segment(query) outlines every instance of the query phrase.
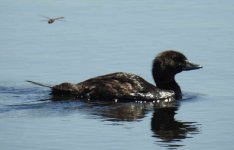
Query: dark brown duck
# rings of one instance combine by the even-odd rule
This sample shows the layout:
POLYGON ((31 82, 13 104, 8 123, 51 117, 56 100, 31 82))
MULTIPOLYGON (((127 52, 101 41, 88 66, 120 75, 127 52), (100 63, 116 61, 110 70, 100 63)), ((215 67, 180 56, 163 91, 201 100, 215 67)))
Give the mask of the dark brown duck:
POLYGON ((48 87, 52 89, 52 95, 55 97, 68 97, 80 99, 97 100, 106 100, 135 101, 137 100, 142 101, 150 101, 161 100, 171 98, 179 99, 182 98, 182 95, 180 87, 175 80, 175 75, 183 71, 193 70, 198 69, 203 67, 191 62, 181 53, 173 50, 170 50, 159 53, 153 61, 152 72, 154 80, 157 86, 154 85, 144 80, 144 79, 137 75, 129 73, 121 72, 114 73, 96 77, 87 80, 76 84, 70 83, 63 83, 58 85, 52 86, 47 85, 31 81, 27 81, 41 86, 48 87))

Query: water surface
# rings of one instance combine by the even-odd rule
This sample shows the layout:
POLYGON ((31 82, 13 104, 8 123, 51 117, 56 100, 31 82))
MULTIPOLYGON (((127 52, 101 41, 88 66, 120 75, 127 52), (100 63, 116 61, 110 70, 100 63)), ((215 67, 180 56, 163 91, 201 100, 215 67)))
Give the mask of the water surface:
POLYGON ((0 7, 0 66, 1 70, 0 77, 0 144, 2 149, 82 149, 134 149, 138 150, 145 149, 234 149, 232 140, 234 123, 233 116, 234 96, 233 92, 234 77, 233 60, 234 50, 234 29, 233 24, 234 2, 227 0, 220 2, 219 0, 195 1, 179 0, 175 1, 167 0, 150 0, 146 1, 130 0, 108 1, 82 0, 65 2, 58 0, 48 1, 44 0, 36 1, 23 0, 19 1, 7 0, 0 0, 0 7), (204 69, 178 74, 177 79, 184 93, 184 99, 177 103, 175 107, 159 109, 148 103, 113 103, 74 101, 55 101, 51 100, 49 89, 29 84, 24 80, 32 80, 53 85, 67 81, 76 83, 95 76, 120 71, 124 71, 138 74, 153 84, 151 73, 151 64, 155 55, 165 49, 173 49, 181 51, 191 60, 204 66, 204 69), (48 25, 42 16, 55 17, 65 16, 65 20, 48 25))

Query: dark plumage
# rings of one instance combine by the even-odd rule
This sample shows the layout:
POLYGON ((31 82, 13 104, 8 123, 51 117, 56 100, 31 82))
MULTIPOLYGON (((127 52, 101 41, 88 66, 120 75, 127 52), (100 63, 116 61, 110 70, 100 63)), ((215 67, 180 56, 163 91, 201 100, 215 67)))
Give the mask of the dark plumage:
POLYGON ((175 75, 180 72, 185 71, 193 70, 202 68, 202 66, 200 65, 195 64, 189 61, 182 53, 175 51, 169 50, 171 51, 166 51, 158 54, 154 60, 153 63, 152 72, 154 80, 158 88, 165 90, 171 90, 175 92, 175 96, 177 100, 178 99, 182 98, 182 95, 180 87, 175 80, 175 75))
MULTIPOLYGON (((134 100, 145 101, 152 101, 165 99, 172 98, 180 99, 182 97, 181 90, 179 86, 175 80, 175 75, 182 71, 188 70, 192 70, 202 68, 200 65, 194 64, 187 60, 187 58, 181 53, 174 51, 165 51, 158 54, 153 62, 152 74, 157 87, 146 81, 139 76, 133 74, 121 72, 114 73, 96 77, 84 81, 77 84, 67 83, 63 83, 59 85, 52 86, 44 85, 44 86, 52 88, 52 95, 56 97, 60 96, 73 97, 82 99, 97 100, 113 100, 130 101, 134 100)), ((28 81, 42 86, 43 84, 37 83, 32 81, 28 81)))

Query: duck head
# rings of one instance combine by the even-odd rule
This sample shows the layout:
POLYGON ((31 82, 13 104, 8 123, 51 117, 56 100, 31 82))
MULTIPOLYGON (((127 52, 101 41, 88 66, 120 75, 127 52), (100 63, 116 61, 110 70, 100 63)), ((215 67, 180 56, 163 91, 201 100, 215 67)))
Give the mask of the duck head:
POLYGON ((154 58, 152 72, 154 80, 157 86, 161 89, 169 90, 173 90, 175 93, 177 99, 181 98, 182 97, 181 90, 179 86, 176 82, 175 79, 175 75, 183 71, 188 71, 202 68, 202 66, 197 64, 193 63, 186 58, 186 56, 179 52, 171 50, 167 50, 169 51, 164 51, 158 54, 155 59, 154 58))

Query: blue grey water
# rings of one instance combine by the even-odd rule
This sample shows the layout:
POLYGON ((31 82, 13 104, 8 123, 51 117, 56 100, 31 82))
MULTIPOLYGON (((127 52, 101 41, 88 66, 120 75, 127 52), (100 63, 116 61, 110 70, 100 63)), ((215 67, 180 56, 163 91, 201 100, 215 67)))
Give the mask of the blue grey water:
POLYGON ((182 0, 120 0, 116 1, 104 0, 72 0, 68 1, 56 0, 42 0, 38 1, 24 0, 17 1, 13 0, 0 0, 0 120, 0 144, 2 150, 51 150, 76 149, 89 150, 93 149, 110 150, 133 149, 137 150, 148 149, 188 149, 192 150, 203 149, 218 150, 222 149, 229 150, 234 149, 233 143, 234 127, 233 109, 234 105, 234 25, 234 1, 228 0, 221 1, 217 0, 198 0, 194 1, 182 0), (157 120, 158 114, 165 114, 148 104, 126 103, 97 103, 77 101, 67 101, 55 102, 50 99, 49 89, 26 83, 25 80, 32 80, 53 85, 67 81, 77 83, 88 78, 113 72, 122 71, 138 74, 153 84, 151 73, 151 63, 156 54, 166 49, 174 49, 182 52, 191 60, 204 66, 201 70, 180 73, 176 78, 183 91, 185 98, 179 102, 177 110, 168 110, 170 114, 165 120, 169 120, 169 130, 159 129, 157 120), (49 25, 43 16, 50 17, 57 17, 64 16, 65 19, 49 25))

